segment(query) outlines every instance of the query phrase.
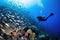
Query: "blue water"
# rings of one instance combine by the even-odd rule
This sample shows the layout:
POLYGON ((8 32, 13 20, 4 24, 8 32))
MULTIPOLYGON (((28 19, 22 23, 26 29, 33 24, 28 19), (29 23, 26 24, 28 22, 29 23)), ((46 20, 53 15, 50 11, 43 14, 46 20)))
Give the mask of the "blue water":
MULTIPOLYGON (((36 23, 39 27, 40 29, 41 27, 42 26, 45 30, 46 32, 51 34, 54 35, 52 34, 56 35, 60 35, 60 6, 59 2, 60 2, 59 0, 42 0, 42 2, 44 6, 43 8, 37 5, 35 5, 29 8, 24 9, 24 8, 20 9, 22 10, 28 11, 30 13, 27 13, 36 23), (55 15, 51 17, 46 21, 42 22, 37 20, 37 18, 35 17, 40 16, 46 16, 47 17, 52 11, 54 14, 55 15)), ((15 9, 16 8, 18 10, 20 10, 19 8, 13 5, 12 5, 5 0, 0 0, 0 5, 8 6, 15 9)), ((28 6, 28 5, 27 4, 27 6, 28 6)))

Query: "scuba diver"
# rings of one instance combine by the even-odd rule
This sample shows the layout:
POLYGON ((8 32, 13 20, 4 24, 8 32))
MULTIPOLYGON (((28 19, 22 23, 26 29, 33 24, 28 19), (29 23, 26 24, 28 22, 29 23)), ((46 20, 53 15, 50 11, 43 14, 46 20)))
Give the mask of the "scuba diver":
POLYGON ((46 17, 39 16, 36 18, 40 21, 45 21, 50 17, 54 15, 53 13, 49 13, 51 14, 49 16, 45 18, 46 17))

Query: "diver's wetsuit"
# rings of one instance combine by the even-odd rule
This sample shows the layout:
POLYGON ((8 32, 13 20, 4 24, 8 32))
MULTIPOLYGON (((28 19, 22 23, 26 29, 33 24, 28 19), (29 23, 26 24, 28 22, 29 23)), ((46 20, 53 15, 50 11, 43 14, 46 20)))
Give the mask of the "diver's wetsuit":
POLYGON ((36 18, 40 21, 45 21, 50 17, 54 15, 52 12, 47 18, 40 16, 39 16, 36 18))

